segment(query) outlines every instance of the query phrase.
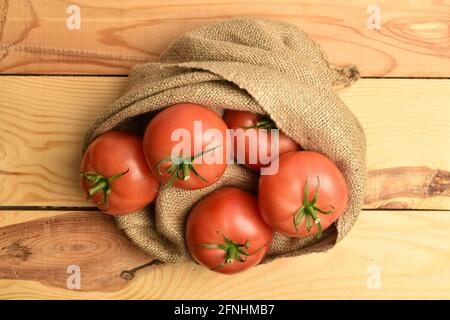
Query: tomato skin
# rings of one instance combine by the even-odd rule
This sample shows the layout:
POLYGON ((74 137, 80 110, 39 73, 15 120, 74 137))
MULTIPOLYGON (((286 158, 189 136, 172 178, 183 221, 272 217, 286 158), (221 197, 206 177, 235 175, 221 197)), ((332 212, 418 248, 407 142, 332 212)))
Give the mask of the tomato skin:
POLYGON ((308 180, 309 201, 312 199, 318 183, 317 178, 320 177, 320 187, 318 193, 317 207, 327 211, 334 207, 334 211, 328 215, 317 212, 323 230, 329 227, 346 209, 348 194, 347 186, 343 175, 333 162, 320 153, 308 151, 298 151, 282 155, 279 159, 279 171, 273 175, 264 175, 259 178, 259 193, 258 200, 261 213, 265 221, 275 230, 291 237, 303 237, 317 234, 318 229, 314 221, 310 232, 306 229, 305 218, 298 226, 298 233, 296 232, 293 221, 293 215, 303 204, 303 197, 306 180, 308 180))
MULTIPOLYGON (((108 205, 106 208, 103 203, 103 191, 100 190, 91 197, 91 201, 96 204, 104 212, 113 215, 123 215, 143 208, 150 204, 155 198, 158 192, 159 182, 151 173, 144 156, 142 148, 142 138, 129 133, 116 131, 109 131, 96 138, 88 147, 81 161, 81 172, 91 172, 110 177, 129 170, 126 174, 111 183, 112 190, 108 197, 108 205)), ((87 190, 92 187, 92 183, 82 176, 80 180, 82 189, 88 194, 87 190)))
MULTIPOLYGON (((243 111, 237 111, 227 110, 224 116, 224 120, 229 128, 234 130, 245 127, 252 127, 256 126, 258 119, 260 115, 254 113, 243 111)), ((236 156, 239 147, 245 155, 244 162, 247 167, 254 170, 258 170, 262 167, 268 166, 270 164, 262 164, 258 157, 256 163, 251 163, 250 158, 250 152, 253 151, 249 142, 249 139, 245 139, 245 145, 241 147, 238 146, 238 139, 236 135, 234 137, 234 152, 236 156)), ((268 157, 273 161, 276 157, 271 157, 271 148, 272 138, 269 131, 267 135, 260 135, 261 131, 267 129, 261 129, 257 128, 256 131, 257 141, 255 150, 257 155, 261 147, 263 154, 267 153, 268 157)), ((281 155, 293 151, 299 150, 300 146, 293 140, 280 131, 279 134, 279 155, 281 155)))
POLYGON ((201 156, 194 161, 194 166, 198 173, 208 181, 203 181, 192 172, 189 175, 189 179, 185 180, 176 179, 173 186, 185 189, 196 189, 203 188, 216 182, 223 174, 227 166, 226 138, 227 132, 227 126, 217 114, 203 106, 189 103, 183 103, 174 105, 166 108, 159 113, 151 120, 146 129, 143 142, 144 153, 147 161, 155 177, 165 184, 169 182, 172 175, 166 172, 172 162, 166 162, 161 165, 162 175, 159 174, 156 168, 159 161, 164 158, 171 155, 173 149, 180 141, 171 141, 171 135, 177 129, 186 129, 191 135, 191 156, 195 155, 195 150, 205 150, 205 149, 218 146, 218 148, 211 152, 220 154, 221 163, 206 163, 201 156), (221 134, 223 138, 211 137, 206 137, 200 139, 194 135, 194 121, 201 121, 202 125, 202 134, 209 129, 217 129, 221 134))
POLYGON ((226 187, 212 192, 197 203, 188 216, 186 227, 186 243, 189 251, 194 259, 202 265, 210 269, 215 268, 223 262, 225 255, 223 250, 215 248, 204 248, 197 245, 202 244, 220 244, 224 243, 223 235, 237 243, 244 244, 248 239, 250 244, 247 253, 252 254, 245 262, 235 261, 213 271, 228 274, 233 274, 250 268, 258 264, 265 256, 272 240, 273 230, 265 223, 260 214, 258 208, 257 198, 248 192, 234 187, 226 187))

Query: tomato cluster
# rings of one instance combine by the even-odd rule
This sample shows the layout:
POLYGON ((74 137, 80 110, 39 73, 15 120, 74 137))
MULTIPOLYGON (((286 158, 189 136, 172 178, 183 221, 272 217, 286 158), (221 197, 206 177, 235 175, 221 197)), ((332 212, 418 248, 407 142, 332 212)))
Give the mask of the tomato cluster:
POLYGON ((142 138, 126 132, 112 131, 100 135, 88 146, 81 163, 81 185, 87 195, 103 212, 114 215, 127 214, 144 208, 154 201, 160 188, 200 189, 213 184, 219 180, 227 168, 231 148, 237 161, 254 170, 259 170, 271 164, 277 168, 276 173, 260 176, 257 196, 235 187, 221 188, 207 195, 196 204, 188 216, 185 233, 186 245, 193 258, 199 263, 214 271, 230 274, 244 270, 256 265, 264 258, 270 247, 274 231, 293 237, 322 236, 323 231, 329 227, 345 210, 348 198, 347 186, 342 174, 333 162, 320 153, 300 150, 300 146, 285 134, 276 130, 275 124, 269 117, 240 111, 227 111, 223 119, 205 107, 196 104, 184 103, 167 107, 151 119, 142 138), (229 128, 244 135, 246 140, 239 140, 236 134, 230 138, 229 128), (264 161, 259 158, 262 151, 267 156, 264 161), (254 139, 249 141, 247 133, 253 133, 254 139))

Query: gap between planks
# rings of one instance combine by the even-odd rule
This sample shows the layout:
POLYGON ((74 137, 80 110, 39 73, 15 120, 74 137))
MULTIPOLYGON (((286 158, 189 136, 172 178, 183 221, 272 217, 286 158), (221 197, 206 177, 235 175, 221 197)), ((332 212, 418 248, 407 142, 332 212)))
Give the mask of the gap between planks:
MULTIPOLYGON (((113 77, 124 78, 128 77, 128 74, 76 74, 72 73, 63 74, 65 73, 59 74, 44 74, 46 73, 36 74, 6 73, 0 73, 0 77, 6 76, 7 77, 17 76, 20 77, 113 77)), ((430 76, 431 77, 423 76, 361 76, 360 79, 385 79, 412 80, 416 79, 421 80, 446 80, 450 79, 450 77, 442 76, 443 77, 434 76, 436 77, 430 76)))
MULTIPOLYGON (((25 206, 0 206, 0 211, 21 211, 25 212, 32 211, 48 211, 57 212, 76 211, 101 212, 97 207, 91 207, 87 206, 85 207, 81 207, 73 206, 75 207, 67 206, 25 206)), ((426 211, 435 212, 450 212, 450 209, 423 209, 411 208, 407 209, 401 208, 392 208, 388 211, 393 211, 400 212, 398 211, 413 212, 415 211, 420 212, 426 211)), ((360 211, 374 212, 381 211, 385 211, 388 209, 380 208, 364 208, 360 211)))
POLYGON ((99 211, 98 207, 92 206, 81 207, 79 206, 1 206, 0 204, 0 211, 99 211))

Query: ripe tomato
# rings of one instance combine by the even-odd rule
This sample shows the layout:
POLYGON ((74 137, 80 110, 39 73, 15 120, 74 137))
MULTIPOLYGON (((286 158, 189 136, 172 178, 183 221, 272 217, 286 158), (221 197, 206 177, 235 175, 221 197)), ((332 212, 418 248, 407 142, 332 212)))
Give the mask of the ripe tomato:
POLYGON ((126 214, 144 208, 154 200, 158 192, 159 182, 151 173, 144 156, 142 148, 142 138, 128 133, 116 131, 110 131, 99 136, 88 147, 81 161, 81 185, 92 202, 96 203, 103 212, 114 215, 126 214))
POLYGON ((200 105, 186 103, 170 106, 159 113, 149 122, 144 135, 143 146, 146 159, 154 175, 167 187, 174 186, 185 189, 197 189, 205 187, 214 183, 222 176, 227 166, 226 138, 227 128, 223 120, 215 113, 200 105), (184 145, 185 149, 179 148, 184 145))
POLYGON ((212 192, 197 203, 188 217, 186 228, 186 241, 188 249, 194 259, 199 263, 214 271, 226 274, 232 274, 242 271, 258 264, 265 257, 272 239, 273 231, 264 221, 259 212, 256 197, 249 193, 240 189, 232 187, 227 187, 212 192))
MULTIPOLYGON (((244 135, 246 130, 251 129, 255 129, 256 142, 250 141, 250 135, 246 135, 243 141, 244 143, 239 144, 238 136, 234 134, 234 153, 237 160, 237 155, 242 155, 242 162, 248 167, 254 170, 258 170, 262 167, 268 166, 271 161, 277 158, 276 154, 272 155, 271 146, 274 139, 269 129, 277 129, 274 123, 270 118, 249 112, 241 111, 233 111, 229 110, 225 113, 224 120, 225 122, 230 129, 236 130, 240 128, 244 129, 244 135), (263 164, 259 155, 261 153, 262 157, 267 157, 269 161, 263 164), (266 134, 261 134, 262 130, 266 130, 266 134)), ((299 145, 293 140, 281 132, 279 132, 279 149, 278 156, 288 152, 295 151, 300 149, 299 145)))
POLYGON ((318 152, 298 151, 282 155, 279 159, 279 169, 276 174, 261 176, 259 182, 259 205, 263 218, 273 229, 291 237, 306 236, 316 234, 319 239, 323 230, 329 227, 345 210, 348 198, 347 185, 342 174, 333 162, 318 152))

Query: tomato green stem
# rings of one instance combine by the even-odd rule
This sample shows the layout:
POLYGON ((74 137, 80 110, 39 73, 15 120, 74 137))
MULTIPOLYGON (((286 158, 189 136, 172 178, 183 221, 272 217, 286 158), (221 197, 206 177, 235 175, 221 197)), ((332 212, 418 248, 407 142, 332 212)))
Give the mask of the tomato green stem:
POLYGON ((317 226, 317 239, 320 239, 322 236, 322 227, 317 212, 324 214, 331 214, 334 210, 334 208, 328 211, 325 211, 319 208, 316 204, 318 199, 318 195, 320 186, 320 180, 317 175, 317 180, 318 184, 315 192, 311 201, 308 198, 309 194, 308 185, 308 181, 306 178, 305 189, 304 187, 303 205, 298 209, 294 213, 293 218, 293 222, 295 229, 298 235, 298 226, 301 222, 304 217, 305 219, 305 223, 307 231, 310 232, 312 228, 312 220, 317 226))
POLYGON ((251 126, 242 126, 242 128, 247 129, 253 128, 256 129, 275 129, 277 128, 274 122, 270 117, 266 116, 260 116, 257 121, 255 125, 251 126))
POLYGON ((108 205, 108 197, 112 190, 112 185, 111 187, 112 182, 116 180, 129 172, 129 168, 127 170, 121 173, 108 177, 96 173, 90 172, 81 172, 80 175, 92 183, 92 187, 88 189, 88 194, 87 201, 96 193, 102 189, 104 197, 103 200, 103 204, 106 208, 108 205))
POLYGON ((103 181, 102 181, 93 187, 88 190, 89 196, 93 196, 94 194, 100 190, 105 189, 107 186, 107 182, 103 181))
POLYGON ((222 145, 217 145, 217 146, 204 150, 190 157, 174 156, 167 156, 157 162, 156 167, 158 174, 162 176, 164 174, 161 168, 161 165, 166 162, 171 162, 171 164, 166 170, 167 173, 171 175, 170 180, 163 186, 163 190, 171 187, 175 180, 178 179, 182 181, 189 180, 191 171, 195 176, 208 183, 208 181, 198 173, 193 164, 193 161, 207 153, 212 151, 220 147, 222 145))
POLYGON ((250 247, 250 243, 248 239, 244 244, 234 242, 234 241, 229 239, 222 233, 223 240, 224 238, 224 243, 218 244, 201 244, 195 245, 203 248, 216 249, 220 249, 224 251, 224 261, 217 266, 210 270, 216 270, 223 267, 227 264, 231 264, 235 261, 241 262, 245 262, 248 256, 252 256, 247 251, 250 247))

